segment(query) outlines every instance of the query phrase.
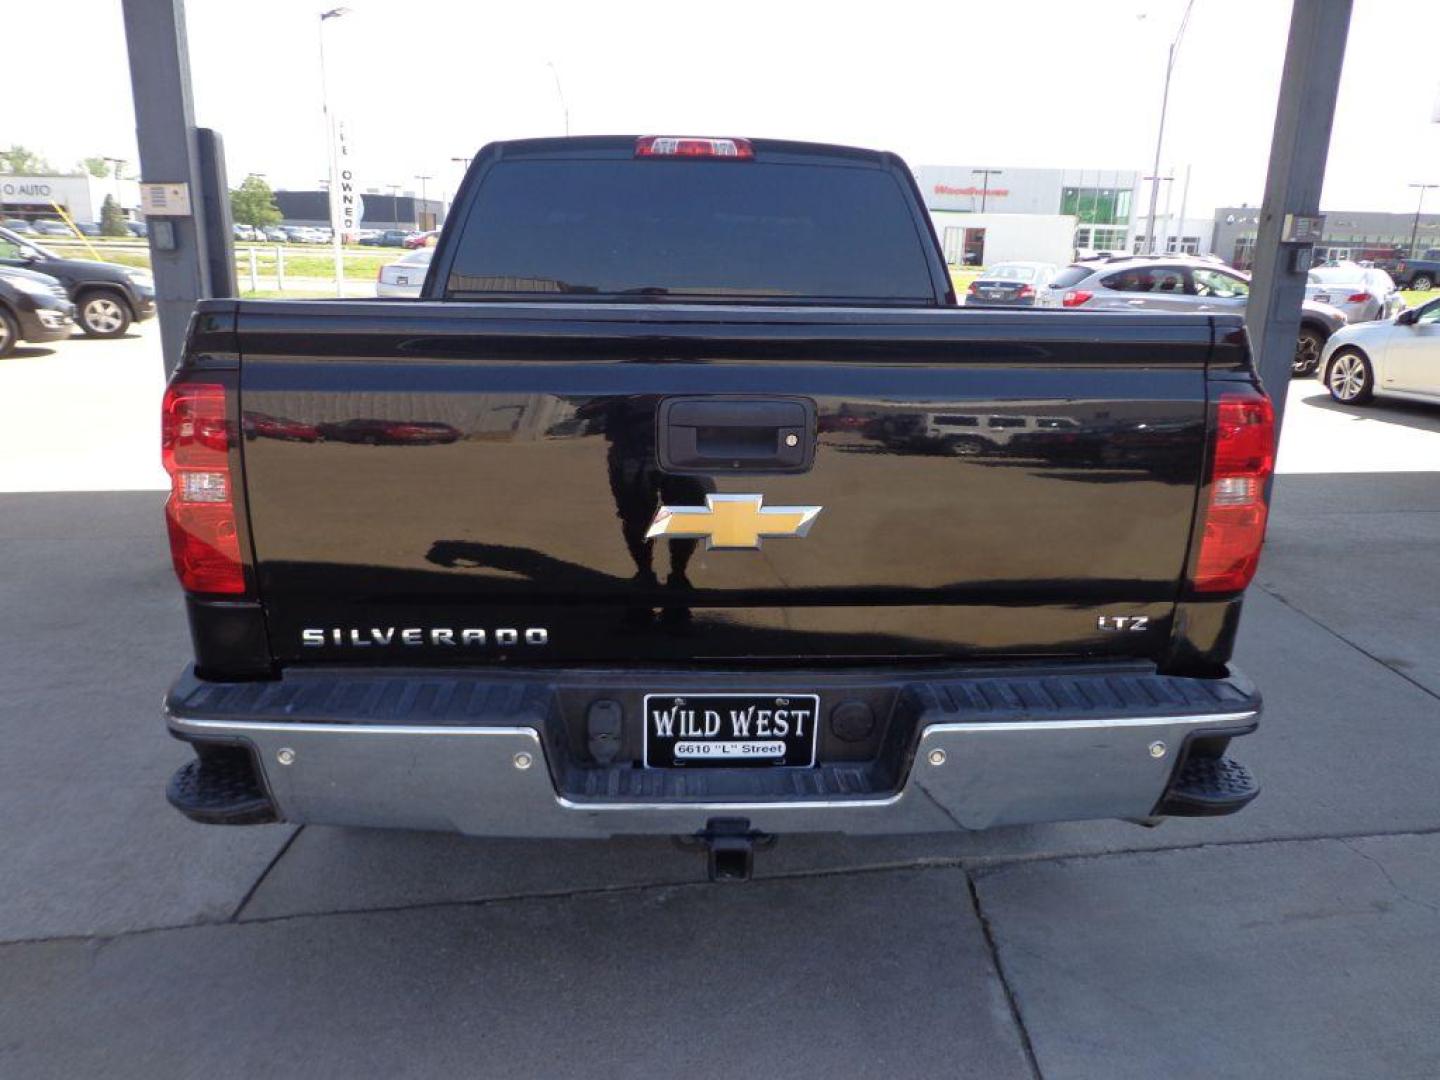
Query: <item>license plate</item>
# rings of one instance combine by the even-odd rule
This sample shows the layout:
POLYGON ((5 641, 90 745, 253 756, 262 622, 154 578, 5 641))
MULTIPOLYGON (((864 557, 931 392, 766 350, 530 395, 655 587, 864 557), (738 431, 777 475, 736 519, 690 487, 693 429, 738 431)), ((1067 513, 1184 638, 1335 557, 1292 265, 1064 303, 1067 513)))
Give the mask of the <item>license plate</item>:
POLYGON ((644 765, 651 768, 692 767, 814 766, 819 695, 809 694, 649 694, 644 697, 644 765))
POLYGON ((1328 303, 1330 300, 1330 295, 1321 293, 1314 296, 1314 301, 1322 303, 1328 303))
POLYGON ((396 281, 397 285, 409 285, 408 277, 404 276, 397 276, 396 281))

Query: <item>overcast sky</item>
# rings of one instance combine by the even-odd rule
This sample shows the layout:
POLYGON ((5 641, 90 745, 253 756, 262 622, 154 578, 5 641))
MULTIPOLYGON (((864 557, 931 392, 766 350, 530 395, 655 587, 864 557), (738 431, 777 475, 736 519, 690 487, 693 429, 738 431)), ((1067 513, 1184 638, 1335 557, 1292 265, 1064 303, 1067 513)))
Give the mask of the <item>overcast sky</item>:
MULTIPOLYGON (((839 142, 895 150, 912 163, 1150 169, 1167 47, 1177 27, 1185 0, 970 0, 833 4, 731 1, 719 4, 593 2, 487 3, 476 0, 349 0, 350 14, 327 23, 332 98, 348 124, 361 187, 420 189, 416 174, 430 174, 430 195, 454 191, 460 167, 450 162, 492 139, 562 133, 564 126, 558 76, 574 133, 738 134, 839 142)), ((328 3, 281 0, 188 0, 188 20, 197 122, 223 132, 232 184, 251 171, 265 173, 273 187, 314 187, 324 174, 316 16, 328 3)), ((1440 125, 1430 121, 1440 87, 1440 1, 1356 0, 1323 201, 1326 209, 1414 209, 1413 181, 1440 182, 1440 125)), ((1290 11, 1290 0, 1197 0, 1175 70, 1162 170, 1193 168, 1190 216, 1261 197, 1290 11)), ((60 165, 93 153, 136 159, 120 0, 47 0, 6 6, 6 93, 0 109, 0 144, 22 143, 60 165)))

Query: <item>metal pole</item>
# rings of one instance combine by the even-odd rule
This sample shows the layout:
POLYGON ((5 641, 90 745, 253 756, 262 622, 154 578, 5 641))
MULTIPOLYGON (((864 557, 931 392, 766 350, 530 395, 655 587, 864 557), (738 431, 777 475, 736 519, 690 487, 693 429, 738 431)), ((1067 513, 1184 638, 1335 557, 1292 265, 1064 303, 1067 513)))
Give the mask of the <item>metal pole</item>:
POLYGON ((250 290, 252 293, 258 290, 257 275, 257 266, 256 251, 253 245, 247 249, 248 255, 248 267, 250 283, 250 290))
POLYGON ((155 283, 163 359, 168 373, 178 365, 188 322, 196 300, 212 295, 207 238, 201 225, 206 209, 201 182, 184 15, 184 0, 122 0, 142 181, 188 184, 191 198, 191 215, 157 219, 170 223, 170 229, 151 228, 148 240, 155 283))
POLYGON ((1191 165, 1187 164, 1186 169, 1179 215, 1179 243, 1176 247, 1183 247, 1186 228, 1186 212, 1188 200, 1188 191, 1191 175, 1191 165))
POLYGON ((547 66, 551 69, 558 97, 562 106, 564 121, 564 133, 568 137, 570 133, 570 124, 568 107, 559 75, 558 70, 553 62, 547 60, 547 66))
POLYGON ((1168 99, 1175 58, 1189 19, 1194 0, 1188 0, 1176 35, 1169 47, 1162 95, 1162 99, 1152 172, 1152 185, 1149 206, 1149 227, 1147 231, 1147 252, 1154 254, 1155 232, 1155 219, 1158 197, 1159 169, 1168 105, 1168 99))
POLYGON ((285 285, 284 249, 280 246, 276 244, 275 251, 277 282, 277 290, 284 291, 285 285))
POLYGON ((339 7, 320 13, 319 18, 319 51, 323 112, 328 165, 330 216, 331 221, 333 262, 337 297, 344 296, 344 272, 340 216, 337 201, 340 196, 340 188, 336 153, 334 120, 328 102, 329 90, 325 54, 325 24, 329 19, 338 18, 348 13, 348 8, 339 7))
POLYGON ((1426 190, 1439 187, 1440 184, 1431 184, 1415 183, 1407 186, 1419 189, 1419 199, 1412 226, 1412 233, 1409 248, 1409 257, 1413 259, 1418 257, 1417 244, 1419 222, 1422 214, 1423 201, 1426 190))
POLYGON ((1164 223, 1162 237, 1162 254, 1170 251, 1169 244, 1171 229, 1171 198, 1173 191, 1173 172, 1166 179, 1164 210, 1164 223))
POLYGON ((1249 333, 1261 378, 1274 399, 1277 426, 1282 422, 1312 247, 1310 241, 1284 238, 1286 216, 1317 216, 1352 5, 1351 0, 1294 0, 1254 259, 1254 271, 1246 313, 1249 333))
POLYGON ((980 213, 984 213, 986 209, 987 198, 988 194, 988 184, 989 178, 993 175, 1002 175, 1004 170, 987 168, 981 168, 977 169, 972 169, 972 175, 981 173, 982 177, 981 200, 980 213))
MULTIPOLYGON (((1155 253, 1155 239, 1157 226, 1156 215, 1156 208, 1152 199, 1150 216, 1147 222, 1145 253, 1151 254, 1155 253)), ((1152 181, 1152 190, 1158 190, 1158 184, 1163 181, 1167 183, 1167 204, 1170 185, 1173 180, 1173 175, 1165 176, 1152 175, 1143 178, 1148 181, 1152 181)))
POLYGON ((414 178, 420 181, 422 186, 421 201, 421 209, 417 210, 416 217, 416 231, 420 231, 420 219, 425 212, 425 208, 428 204, 428 194, 427 181, 433 177, 429 175, 416 175, 414 178))

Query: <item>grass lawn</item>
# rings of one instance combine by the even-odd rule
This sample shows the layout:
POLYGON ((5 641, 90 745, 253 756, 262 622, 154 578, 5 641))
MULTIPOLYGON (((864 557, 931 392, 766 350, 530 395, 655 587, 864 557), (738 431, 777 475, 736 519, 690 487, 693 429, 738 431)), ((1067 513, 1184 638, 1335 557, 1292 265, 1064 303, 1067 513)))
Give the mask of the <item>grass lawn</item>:
MULTIPOLYGON (((331 247, 318 245, 287 245, 240 243, 235 245, 237 272, 243 278, 248 278, 250 249, 255 251, 257 273, 273 277, 275 271, 277 247, 284 251, 285 274, 300 277, 330 277, 333 267, 333 256, 331 247)), ((380 268, 410 253, 406 249, 351 246, 344 249, 346 277, 375 279, 380 268)), ((87 238, 100 260, 138 268, 149 268, 150 258, 144 240, 136 238, 126 241, 103 238, 87 238)), ((42 243, 65 258, 94 259, 91 251, 77 241, 54 241, 40 237, 42 243)))

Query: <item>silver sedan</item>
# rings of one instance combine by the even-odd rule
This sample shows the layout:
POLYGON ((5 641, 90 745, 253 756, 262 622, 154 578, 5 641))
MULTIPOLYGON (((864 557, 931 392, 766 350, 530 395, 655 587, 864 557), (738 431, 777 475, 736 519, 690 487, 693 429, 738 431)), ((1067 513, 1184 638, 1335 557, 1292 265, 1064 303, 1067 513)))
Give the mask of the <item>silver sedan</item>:
POLYGON ((1404 308, 1404 302, 1392 279, 1382 270, 1349 262, 1315 268, 1309 273, 1306 289, 1307 299, 1335 307, 1344 312, 1350 324, 1391 318, 1404 308))
POLYGON ((1343 405, 1363 404, 1376 395, 1440 403, 1440 298, 1417 309, 1406 310, 1394 319, 1351 325, 1333 335, 1326 344, 1319 373, 1332 398, 1343 405))

